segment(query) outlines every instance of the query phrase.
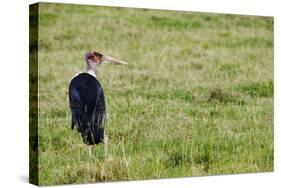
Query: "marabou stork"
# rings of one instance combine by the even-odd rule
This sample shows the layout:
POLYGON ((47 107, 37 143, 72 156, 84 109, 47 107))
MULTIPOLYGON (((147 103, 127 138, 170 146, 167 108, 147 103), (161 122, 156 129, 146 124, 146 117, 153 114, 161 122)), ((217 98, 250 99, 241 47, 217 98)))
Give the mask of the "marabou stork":
POLYGON ((86 53, 85 57, 87 68, 87 72, 76 74, 72 79, 69 86, 69 99, 70 107, 72 115, 71 126, 72 129, 77 128, 78 132, 80 132, 83 139, 83 142, 89 146, 89 154, 91 158, 91 146, 98 144, 102 142, 104 143, 105 156, 107 156, 107 149, 108 139, 105 133, 103 125, 105 121, 106 115, 106 107, 104 93, 100 83, 96 78, 96 70, 99 65, 105 63, 111 63, 119 65, 128 63, 118 60, 109 56, 107 56, 95 51, 86 53))

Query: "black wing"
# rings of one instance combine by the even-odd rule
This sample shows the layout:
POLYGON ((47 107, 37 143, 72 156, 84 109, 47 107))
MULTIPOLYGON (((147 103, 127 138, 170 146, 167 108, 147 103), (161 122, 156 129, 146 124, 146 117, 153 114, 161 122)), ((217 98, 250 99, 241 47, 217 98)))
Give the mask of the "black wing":
POLYGON ((105 120, 106 114, 106 108, 103 90, 100 84, 96 78, 91 75, 87 73, 81 73, 72 79, 69 86, 69 99, 72 116, 71 129, 77 127, 77 129, 81 134, 83 138, 83 142, 89 145, 97 144, 103 141, 104 135, 104 130, 103 125, 105 120))

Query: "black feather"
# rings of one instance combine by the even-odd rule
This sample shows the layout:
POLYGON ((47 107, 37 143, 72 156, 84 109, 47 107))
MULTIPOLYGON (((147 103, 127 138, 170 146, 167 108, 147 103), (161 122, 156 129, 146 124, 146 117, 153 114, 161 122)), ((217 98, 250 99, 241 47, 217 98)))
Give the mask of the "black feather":
POLYGON ((103 125, 105 120, 106 114, 106 108, 104 94, 102 87, 98 80, 93 76, 87 73, 81 73, 72 79, 69 86, 69 99, 72 116, 71 128, 73 129, 77 126, 77 129, 81 134, 84 143, 88 145, 92 145, 97 144, 103 141, 104 135, 104 129, 103 125))

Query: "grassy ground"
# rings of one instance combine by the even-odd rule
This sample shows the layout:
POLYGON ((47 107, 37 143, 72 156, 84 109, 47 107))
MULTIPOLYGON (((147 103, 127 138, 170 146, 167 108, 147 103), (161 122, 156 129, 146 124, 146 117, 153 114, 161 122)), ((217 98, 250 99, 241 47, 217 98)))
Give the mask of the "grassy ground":
POLYGON ((261 17, 167 11, 52 4, 40 4, 39 50, 39 171, 40 185, 122 180, 131 180, 174 177, 273 171, 273 18, 261 17), (68 102, 68 85, 71 78, 75 73, 85 70, 84 53, 94 49, 130 62, 130 66, 121 66, 107 65, 101 66, 97 74, 105 92, 108 112, 106 131, 109 137, 109 159, 104 159, 103 144, 98 145, 92 150, 96 158, 89 160, 87 149, 78 133, 70 129, 70 112, 68 102))

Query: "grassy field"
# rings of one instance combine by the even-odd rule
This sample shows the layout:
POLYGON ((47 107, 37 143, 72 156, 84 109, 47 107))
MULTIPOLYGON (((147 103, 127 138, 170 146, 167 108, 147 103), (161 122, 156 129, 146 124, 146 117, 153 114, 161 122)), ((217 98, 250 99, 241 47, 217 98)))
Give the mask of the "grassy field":
POLYGON ((175 177, 273 171, 273 22, 273 18, 263 17, 167 11, 86 6, 54 4, 40 4, 39 46, 39 175, 40 185, 79 183, 122 180, 132 180, 175 177), (72 76, 85 69, 84 54, 94 49, 130 62, 128 66, 100 65, 97 75, 105 91, 108 114, 105 128, 109 138, 109 158, 105 159, 103 144, 99 144, 93 149, 94 159, 89 159, 87 148, 78 132, 70 129, 70 113, 68 99, 68 85, 72 76))

